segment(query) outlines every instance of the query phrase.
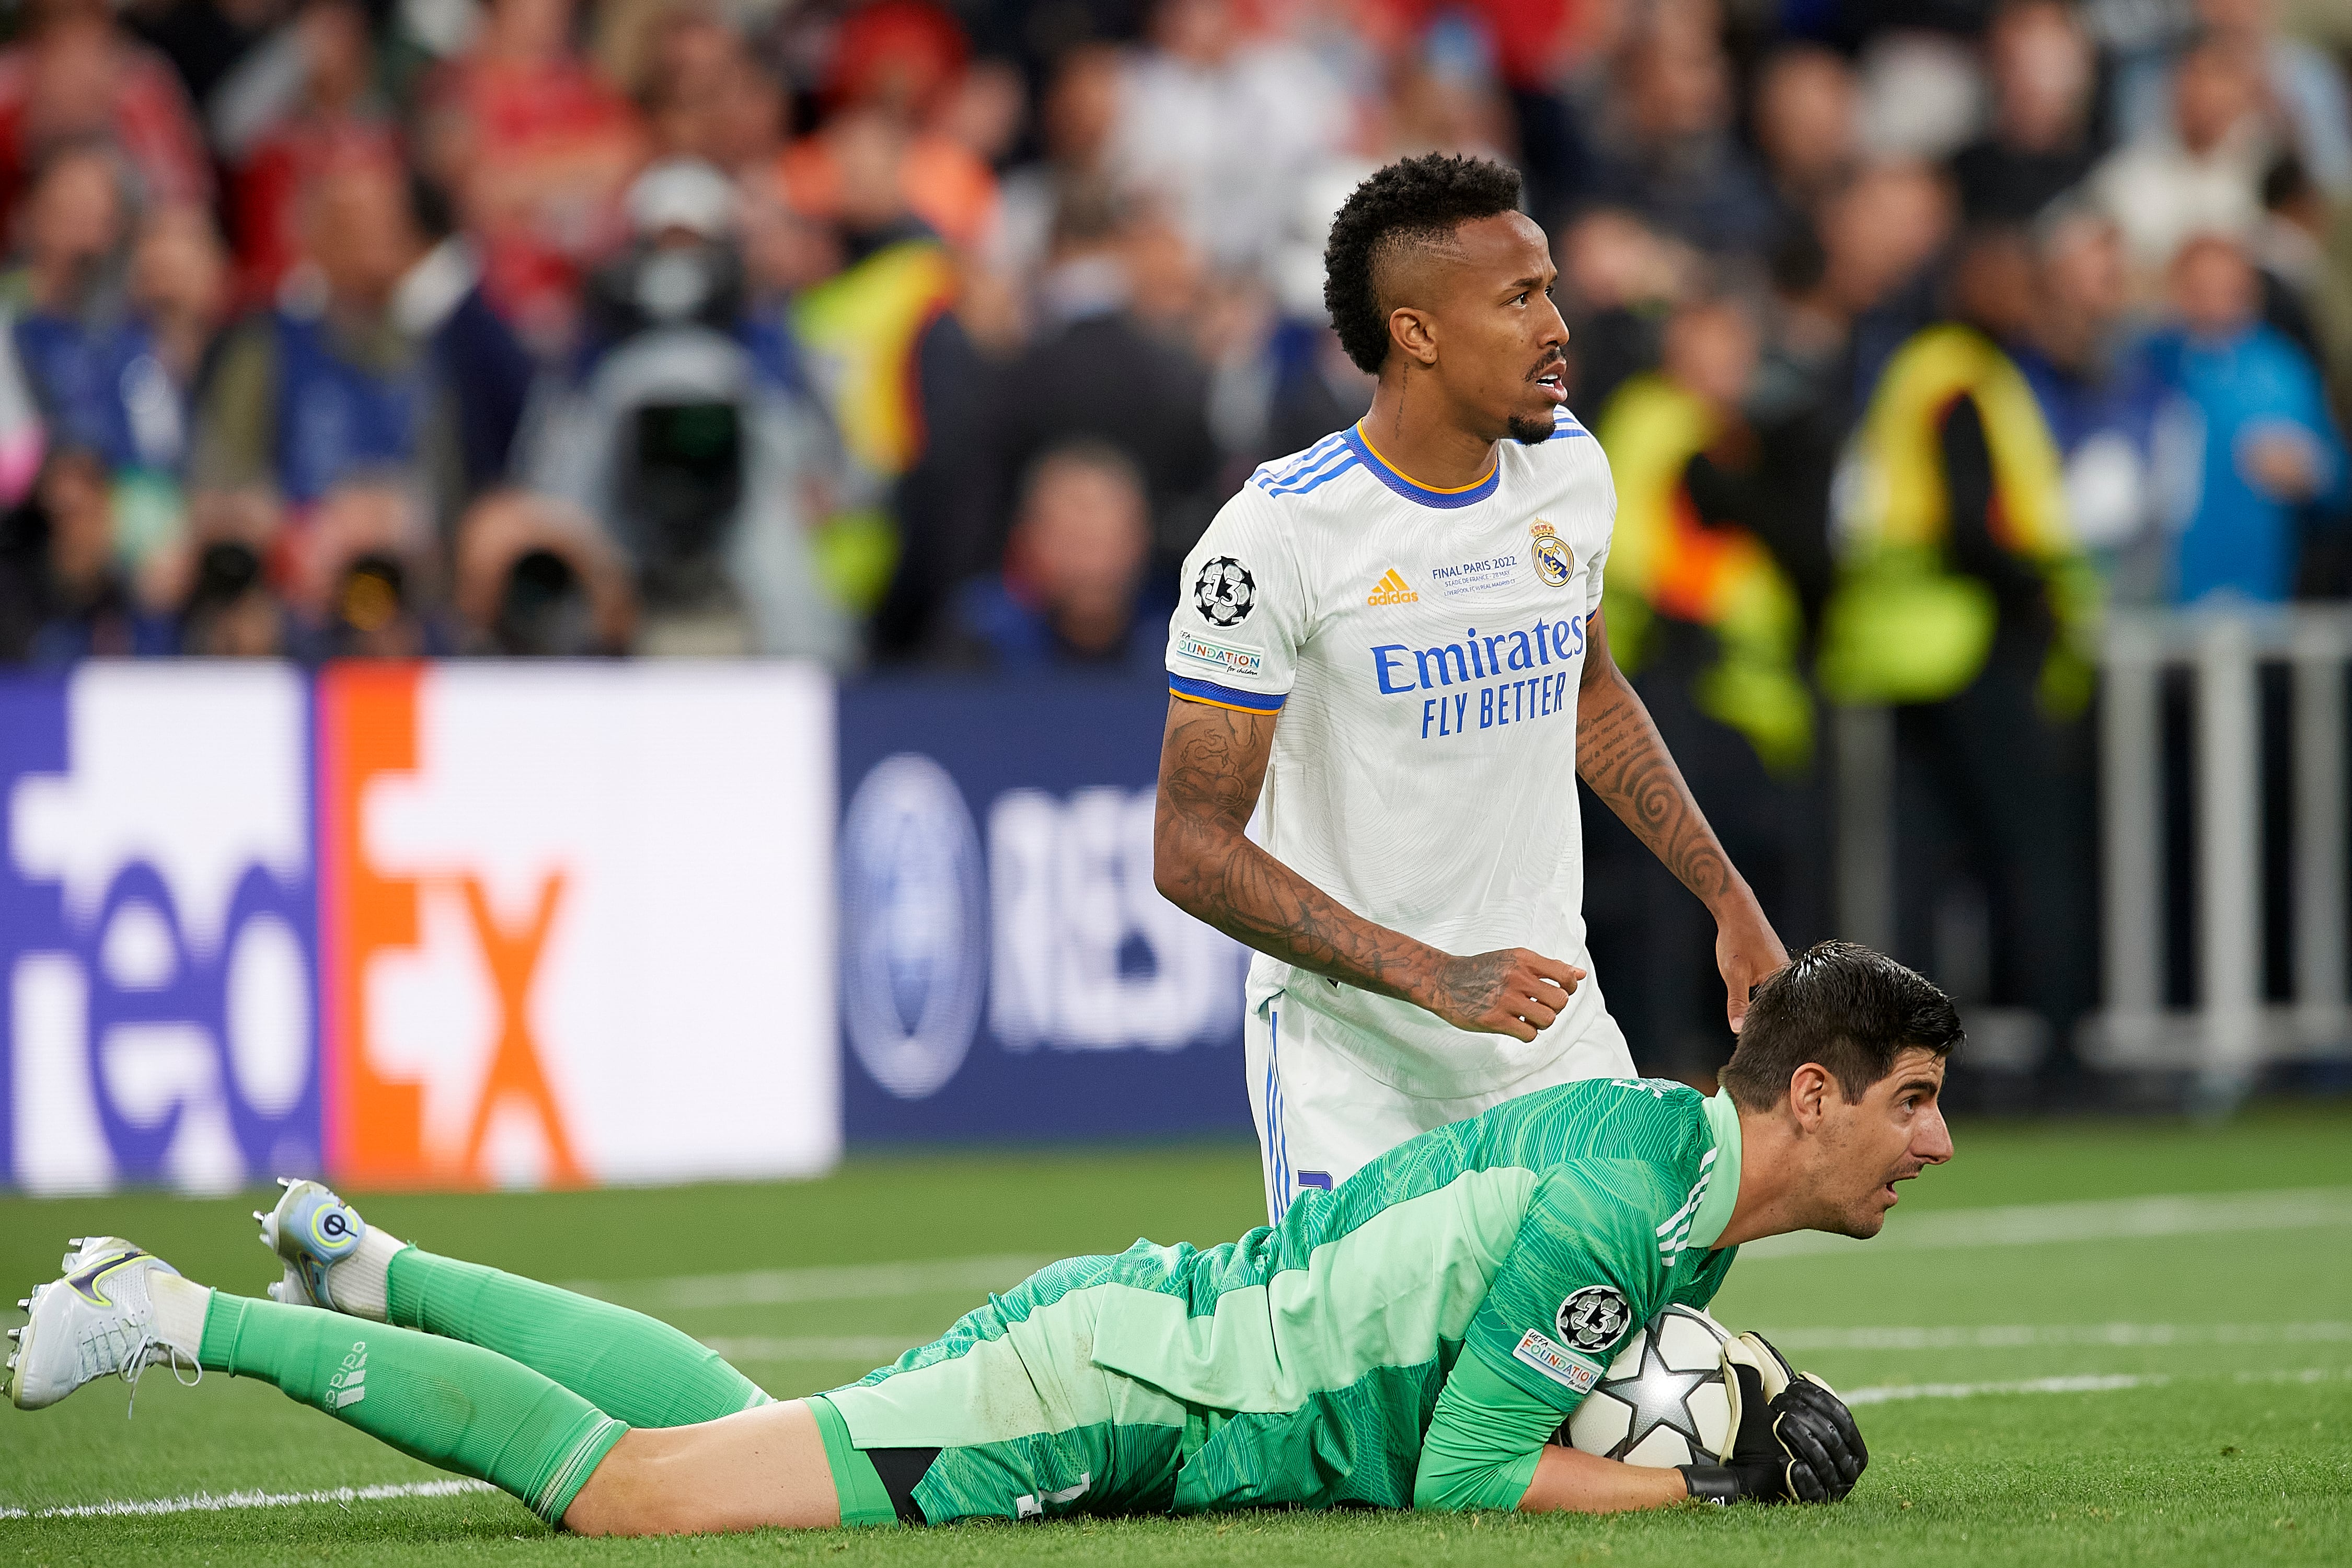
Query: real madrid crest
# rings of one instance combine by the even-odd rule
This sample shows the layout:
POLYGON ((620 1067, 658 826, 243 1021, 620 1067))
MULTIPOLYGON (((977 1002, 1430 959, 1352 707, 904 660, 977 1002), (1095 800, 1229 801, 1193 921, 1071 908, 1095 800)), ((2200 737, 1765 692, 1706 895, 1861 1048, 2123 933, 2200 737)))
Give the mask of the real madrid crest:
POLYGON ((1531 525, 1530 560, 1538 575, 1547 585, 1556 588, 1566 586, 1573 574, 1576 564, 1574 552, 1558 534, 1551 524, 1538 518, 1531 525))

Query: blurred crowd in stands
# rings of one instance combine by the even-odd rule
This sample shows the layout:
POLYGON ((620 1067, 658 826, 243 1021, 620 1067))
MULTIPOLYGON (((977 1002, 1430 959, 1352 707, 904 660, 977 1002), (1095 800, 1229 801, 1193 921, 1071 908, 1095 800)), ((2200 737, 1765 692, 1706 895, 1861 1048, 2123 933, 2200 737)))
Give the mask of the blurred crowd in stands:
MULTIPOLYGON (((2332 0, 17 0, 0 54, 0 202, 11 259, 0 293, 0 658, 51 668, 88 655, 791 654, 840 668, 1157 669, 1180 557, 1248 472, 1360 415, 1370 385, 1340 354, 1319 302, 1324 230, 1351 184, 1394 156, 1441 149, 1510 160, 1561 267, 1576 409, 1611 453, 1621 499, 1606 615, 1612 642, 1792 944, 1825 931, 1825 704, 1887 706, 1937 831, 1906 839, 1973 871, 1990 996, 2063 1034, 2087 1004, 2090 641, 2107 607, 2341 595, 2352 573, 2342 414, 2352 382, 2352 6, 2332 0)), ((1619 875, 1615 998, 1705 996, 1703 914, 1601 831, 1594 876, 1619 875)), ((1948 898, 1906 914, 1915 953, 1954 918, 1948 898)), ((1697 1015, 1627 1021, 1642 1039, 1705 1032, 1697 1015)))

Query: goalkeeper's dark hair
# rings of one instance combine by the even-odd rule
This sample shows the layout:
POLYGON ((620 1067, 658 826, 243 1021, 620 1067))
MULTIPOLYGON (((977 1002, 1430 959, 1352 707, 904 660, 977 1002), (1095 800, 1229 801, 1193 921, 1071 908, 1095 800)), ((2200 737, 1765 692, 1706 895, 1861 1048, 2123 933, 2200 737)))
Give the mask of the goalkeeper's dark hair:
POLYGON ((1333 221, 1325 253, 1325 302, 1344 351, 1360 370, 1377 374, 1389 351, 1388 304, 1380 300, 1375 277, 1384 261, 1409 246, 1445 244, 1461 224, 1518 210, 1522 183, 1517 173, 1504 164, 1473 157, 1432 153, 1391 163, 1363 181, 1348 197, 1333 221))
POLYGON ((1919 974, 1868 947, 1835 941, 1814 944, 1754 990, 1737 1047, 1718 1078, 1740 1107, 1769 1110, 1787 1094, 1793 1071, 1810 1061, 1832 1073, 1845 1101, 1853 1103, 1889 1073, 1899 1053, 1915 1047, 1946 1057, 1966 1038, 1955 1008, 1944 992, 1919 974))

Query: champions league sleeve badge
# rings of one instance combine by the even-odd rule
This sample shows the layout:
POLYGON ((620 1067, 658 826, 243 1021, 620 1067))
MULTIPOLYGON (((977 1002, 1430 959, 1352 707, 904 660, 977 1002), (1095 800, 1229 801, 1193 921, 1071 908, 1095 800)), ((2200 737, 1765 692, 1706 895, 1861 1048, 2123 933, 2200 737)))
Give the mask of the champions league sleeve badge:
POLYGON ((1610 1285, 1581 1288, 1563 1300, 1556 1314, 1556 1325, 1561 1341, 1575 1351, 1595 1355, 1608 1349, 1623 1333, 1630 1321, 1630 1309, 1623 1293, 1610 1285))
POLYGON ((1551 524, 1539 519, 1531 525, 1530 560, 1538 575, 1547 585, 1556 588, 1566 586, 1573 574, 1576 563, 1574 551, 1559 536, 1551 524))
POLYGON ((1218 557, 1206 562, 1193 587, 1195 609, 1210 625, 1227 628, 1245 619, 1255 606, 1255 580, 1248 569, 1233 557, 1218 557))

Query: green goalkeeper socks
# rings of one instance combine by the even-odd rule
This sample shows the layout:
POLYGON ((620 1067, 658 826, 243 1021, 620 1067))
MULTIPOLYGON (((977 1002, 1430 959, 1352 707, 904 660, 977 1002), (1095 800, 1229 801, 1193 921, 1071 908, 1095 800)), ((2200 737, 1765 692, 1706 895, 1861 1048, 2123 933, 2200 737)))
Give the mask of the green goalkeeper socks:
POLYGON ((393 1323, 486 1348, 538 1371, 631 1427, 667 1428, 711 1421, 770 1401, 767 1395, 719 1356, 677 1329, 631 1310, 493 1268, 443 1257, 410 1246, 391 1258, 388 1273, 388 1320, 393 1323))
POLYGON ((606 1452, 625 1434, 626 1426, 571 1389, 495 1351, 306 1307, 243 1299, 215 1291, 205 1314, 198 1361, 206 1369, 268 1381, 289 1395, 427 1463, 493 1483, 521 1500, 551 1526, 556 1526, 606 1452))

